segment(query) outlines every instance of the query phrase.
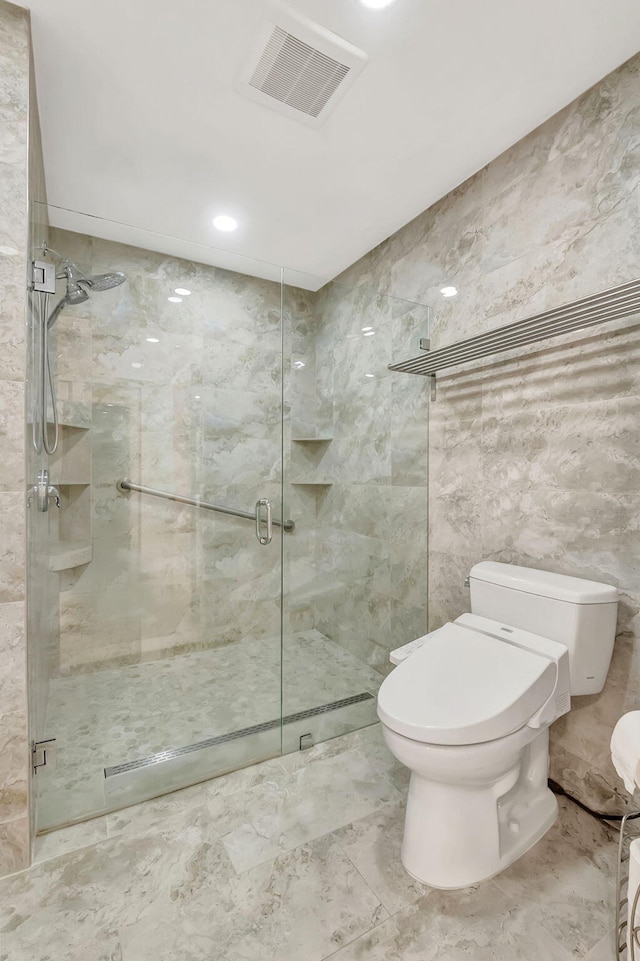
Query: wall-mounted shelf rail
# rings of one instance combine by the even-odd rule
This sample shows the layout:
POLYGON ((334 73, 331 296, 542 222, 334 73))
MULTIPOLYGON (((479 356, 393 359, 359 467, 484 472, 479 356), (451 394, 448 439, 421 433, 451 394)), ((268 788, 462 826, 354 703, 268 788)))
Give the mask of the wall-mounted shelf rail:
POLYGON ((438 371, 527 345, 577 330, 640 313, 640 280, 636 280, 562 306, 438 349, 430 352, 428 341, 422 340, 420 345, 426 352, 418 356, 397 364, 389 365, 389 370, 416 374, 432 378, 432 396, 434 400, 435 376, 438 371))

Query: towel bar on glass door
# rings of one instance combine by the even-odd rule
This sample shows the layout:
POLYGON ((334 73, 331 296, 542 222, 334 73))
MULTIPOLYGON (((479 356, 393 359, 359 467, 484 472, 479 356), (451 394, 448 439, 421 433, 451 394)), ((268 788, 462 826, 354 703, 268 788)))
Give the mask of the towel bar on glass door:
MULTIPOLYGON (((133 483, 127 477, 117 481, 116 488, 120 493, 137 492, 188 505, 216 512, 239 517, 256 522, 256 512, 253 513, 213 504, 200 499, 176 494, 142 485, 133 483)), ((273 526, 282 527, 284 531, 289 533, 295 531, 295 523, 291 520, 281 521, 274 519, 272 522, 273 526)))

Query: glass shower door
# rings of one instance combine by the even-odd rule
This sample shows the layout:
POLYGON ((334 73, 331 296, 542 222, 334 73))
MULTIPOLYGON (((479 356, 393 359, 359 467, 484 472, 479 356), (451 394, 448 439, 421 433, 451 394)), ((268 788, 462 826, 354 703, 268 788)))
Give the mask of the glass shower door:
POLYGON ((312 292, 284 286, 285 358, 285 501, 289 513, 296 518, 298 535, 284 540, 283 751, 294 751, 377 722, 376 692, 390 668, 389 651, 427 632, 428 508, 428 381, 424 378, 400 377, 387 369, 394 359, 415 353, 421 337, 429 335, 429 308, 388 296, 364 284, 352 287, 333 281, 312 292))
MULTIPOLYGON (((57 767, 38 774, 38 826, 41 830, 104 813, 281 752, 282 357, 281 284, 52 227, 47 244, 89 275, 123 271, 127 280, 115 289, 96 290, 83 302, 64 306, 50 332, 61 440, 49 464, 51 482, 60 490, 61 508, 50 507, 51 559, 59 585, 51 610, 55 642, 41 661, 44 737, 57 739, 57 767)), ((66 294, 62 280, 50 309, 66 294)))

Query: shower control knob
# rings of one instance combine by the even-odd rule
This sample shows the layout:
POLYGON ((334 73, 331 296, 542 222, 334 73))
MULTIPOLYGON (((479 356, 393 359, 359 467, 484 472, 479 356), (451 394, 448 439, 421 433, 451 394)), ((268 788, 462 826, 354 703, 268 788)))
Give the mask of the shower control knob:
POLYGON ((35 497, 38 511, 43 512, 47 512, 49 508, 49 499, 53 498, 57 507, 61 507, 60 493, 56 487, 49 484, 49 473, 47 469, 43 469, 38 472, 35 485, 34 484, 28 492, 27 503, 30 507, 33 498, 35 497))
POLYGON ((43 469, 38 472, 35 485, 32 489, 32 493, 35 497, 38 511, 43 512, 48 511, 49 481, 49 473, 47 469, 43 469))

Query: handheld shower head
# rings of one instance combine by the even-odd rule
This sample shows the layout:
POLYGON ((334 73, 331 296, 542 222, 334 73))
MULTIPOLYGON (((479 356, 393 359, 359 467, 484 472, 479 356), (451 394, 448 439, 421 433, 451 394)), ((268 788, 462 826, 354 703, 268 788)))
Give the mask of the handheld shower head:
POLYGON ((36 404, 38 411, 34 412, 33 431, 33 442, 36 452, 40 453, 44 449, 51 455, 56 451, 58 444, 58 420, 55 385, 52 374, 52 368, 49 344, 49 332, 64 308, 69 305, 73 306, 88 300, 91 291, 101 292, 118 286, 126 281, 126 275, 121 272, 111 272, 93 276, 84 274, 76 264, 61 256, 44 243, 42 247, 44 254, 52 254, 60 263, 60 272, 56 274, 56 279, 66 280, 66 292, 47 317, 48 292, 38 299, 40 331, 39 335, 40 353, 38 362, 40 379, 36 404), (53 414, 54 436, 53 442, 49 441, 48 418, 49 398, 53 414))
POLYGON ((81 303, 89 299, 88 293, 78 284, 73 284, 67 283, 67 290, 63 300, 65 304, 74 305, 81 303))

